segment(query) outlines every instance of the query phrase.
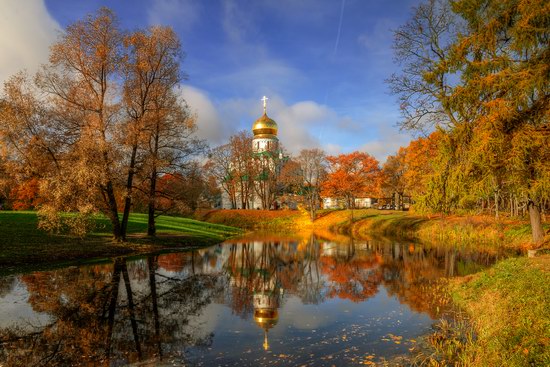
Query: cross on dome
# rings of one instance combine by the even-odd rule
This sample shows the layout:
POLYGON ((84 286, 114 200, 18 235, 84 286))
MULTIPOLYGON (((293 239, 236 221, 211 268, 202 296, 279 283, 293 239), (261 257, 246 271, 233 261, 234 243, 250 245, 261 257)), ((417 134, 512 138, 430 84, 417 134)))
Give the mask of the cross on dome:
POLYGON ((264 114, 266 114, 267 106, 267 102, 268 98, 265 96, 264 95, 262 99, 261 99, 263 102, 264 114))

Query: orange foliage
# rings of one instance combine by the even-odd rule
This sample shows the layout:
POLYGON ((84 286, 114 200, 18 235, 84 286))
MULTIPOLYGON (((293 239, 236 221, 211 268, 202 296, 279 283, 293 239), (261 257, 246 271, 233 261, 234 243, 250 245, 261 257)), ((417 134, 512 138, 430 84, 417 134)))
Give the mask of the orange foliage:
POLYGON ((379 286, 384 276, 377 265, 375 257, 358 257, 343 260, 335 257, 321 256, 320 261, 322 272, 328 276, 328 280, 333 283, 329 287, 327 294, 329 298, 337 297, 341 299, 348 299, 354 302, 363 301, 376 295, 379 286))
POLYGON ((22 210, 33 209, 37 207, 41 202, 39 195, 39 187, 40 183, 37 178, 32 178, 28 180, 23 182, 15 187, 11 190, 10 197, 13 201, 12 205, 14 210, 22 210))
POLYGON ((380 176, 380 171, 379 162, 374 158, 366 153, 356 151, 348 154, 343 154, 336 156, 328 156, 327 160, 329 164, 329 173, 325 182, 323 183, 321 192, 322 196, 329 197, 343 198, 347 200, 349 205, 355 197, 377 196, 378 180, 380 176))
POLYGON ((432 173, 432 168, 430 162, 431 159, 437 155, 439 142, 442 136, 442 131, 435 131, 425 138, 422 137, 412 141, 410 143, 404 150, 404 157, 403 162, 406 168, 403 174, 405 184, 411 195, 416 196, 425 193, 427 177, 432 173))
POLYGON ((168 271, 175 272, 181 272, 184 268, 187 258, 187 254, 181 253, 172 253, 170 254, 163 254, 158 257, 158 266, 168 271))

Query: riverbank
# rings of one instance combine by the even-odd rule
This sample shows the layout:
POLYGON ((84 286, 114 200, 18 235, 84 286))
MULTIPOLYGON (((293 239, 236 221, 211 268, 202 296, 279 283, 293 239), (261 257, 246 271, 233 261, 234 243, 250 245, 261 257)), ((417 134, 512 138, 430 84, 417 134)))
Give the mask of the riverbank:
POLYGON ((128 241, 124 243, 118 243, 111 240, 110 223, 106 218, 101 216, 96 218, 96 230, 84 238, 68 235, 62 235, 50 234, 37 228, 38 222, 37 212, 27 211, 12 212, 8 211, 0 211, 0 275, 58 265, 69 265, 81 263, 94 259, 94 261, 117 256, 156 252, 166 249, 200 247, 218 243, 232 236, 242 233, 240 229, 232 227, 202 222, 186 218, 163 216, 157 218, 157 236, 152 239, 145 235, 147 228, 147 214, 131 214, 128 227, 128 241))
MULTIPOLYGON (((437 244, 441 243, 452 244, 456 246, 498 247, 514 248, 520 250, 525 250, 531 248, 531 231, 529 222, 525 220, 503 218, 499 219, 489 216, 461 216, 455 215, 429 217, 399 212, 384 214, 372 214, 354 222, 348 230, 356 237, 366 237, 374 235, 405 237, 413 237, 425 242, 437 244)), ((548 236, 544 246, 549 247, 550 236, 548 236)), ((549 230, 550 226, 547 222, 544 226, 545 230, 549 230)))
MULTIPOLYGON (((529 248, 531 241, 530 223, 526 220, 503 218, 497 220, 490 216, 423 216, 401 211, 366 209, 356 209, 352 210, 320 210, 317 218, 312 224, 306 211, 292 210, 271 211, 257 210, 213 210, 197 212, 194 218, 199 220, 217 224, 227 225, 248 230, 266 230, 282 232, 300 232, 305 230, 326 231, 350 235, 357 238, 369 238, 373 236, 381 236, 399 239, 416 239, 424 242, 437 244, 444 243, 463 246, 504 247, 522 250, 529 248)), ((546 222, 545 230, 550 229, 550 225, 546 222)), ((546 247, 550 246, 548 235, 546 247)))
POLYGON ((494 366, 550 366, 550 299, 550 255, 543 255, 536 258, 514 258, 503 260, 488 270, 469 276, 451 279, 447 287, 454 302, 464 314, 458 314, 451 323, 443 321, 435 326, 435 332, 426 339, 431 348, 415 357, 419 365, 494 366))

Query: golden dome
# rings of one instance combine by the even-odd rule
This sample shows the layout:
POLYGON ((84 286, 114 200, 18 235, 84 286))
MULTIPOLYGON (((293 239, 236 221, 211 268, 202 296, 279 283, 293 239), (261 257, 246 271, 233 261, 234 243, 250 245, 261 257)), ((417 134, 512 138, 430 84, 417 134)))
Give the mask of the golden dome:
POLYGON ((273 137, 277 135, 278 130, 277 123, 273 119, 269 118, 265 112, 262 116, 254 122, 252 129, 255 137, 273 137))
POLYGON ((270 329, 276 325, 278 321, 278 313, 277 309, 256 309, 254 312, 254 319, 257 325, 262 329, 266 330, 270 329))

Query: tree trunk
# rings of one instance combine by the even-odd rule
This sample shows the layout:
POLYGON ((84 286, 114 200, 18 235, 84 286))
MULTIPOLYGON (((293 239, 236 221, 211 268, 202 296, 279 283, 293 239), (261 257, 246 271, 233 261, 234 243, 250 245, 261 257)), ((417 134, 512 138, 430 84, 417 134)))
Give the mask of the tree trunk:
POLYGON ((162 360, 162 346, 160 336, 160 322, 157 297, 158 299, 156 284, 156 278, 155 274, 157 266, 157 258, 153 256, 149 256, 147 259, 149 275, 149 283, 151 295, 153 316, 154 320, 155 338, 155 344, 157 344, 159 360, 162 360))
POLYGON ((317 211, 316 204, 316 194, 314 193, 309 193, 308 197, 308 201, 310 214, 310 218, 313 223, 316 217, 316 209, 317 211))
POLYGON ((125 260, 122 265, 122 273, 125 285, 127 296, 129 316, 131 324, 134 341, 136 350, 138 354, 138 360, 141 361, 142 359, 142 355, 141 346, 139 340, 137 321, 135 315, 134 303, 133 298, 133 292, 132 292, 130 280, 127 267, 125 260))
POLYGON ((110 359, 111 350, 113 333, 115 317, 116 310, 119 291, 120 277, 122 268, 122 264, 125 260, 120 258, 116 259, 113 268, 113 274, 111 279, 110 290, 110 297, 108 317, 107 321, 108 329, 107 328, 106 349, 107 361, 111 360, 110 359))
POLYGON ((540 208, 531 200, 529 200, 527 205, 529 214, 530 222, 532 231, 533 245, 537 246, 543 243, 544 233, 540 212, 540 208))
POLYGON ((499 198, 498 191, 496 191, 494 192, 495 208, 495 218, 498 219, 499 219, 499 198))
POLYGON ((148 227, 147 232, 148 236, 156 236, 155 213, 156 186, 157 180, 157 173, 156 168, 153 168, 151 173, 150 180, 149 200, 148 207, 148 227))
POLYGON ((120 220, 118 216, 118 210, 112 182, 110 180, 104 190, 106 194, 109 211, 108 212, 108 216, 111 221, 113 228, 113 235, 114 239, 118 241, 123 240, 122 235, 121 229, 120 220))
POLYGON ((132 198, 131 198, 133 183, 133 179, 135 172, 136 159, 137 151, 137 143, 133 146, 128 173, 126 188, 126 195, 124 205, 124 209, 122 221, 121 226, 121 236, 124 241, 126 238, 127 226, 131 205, 132 198))

